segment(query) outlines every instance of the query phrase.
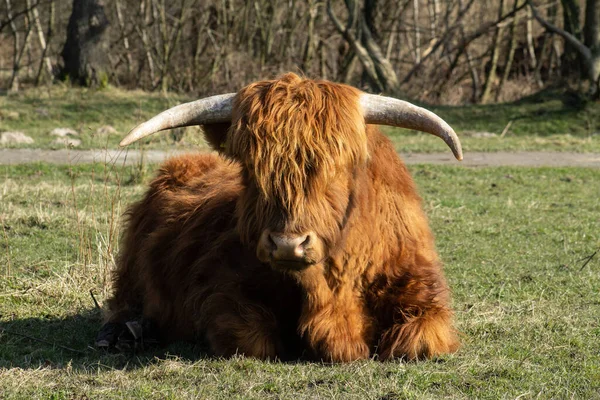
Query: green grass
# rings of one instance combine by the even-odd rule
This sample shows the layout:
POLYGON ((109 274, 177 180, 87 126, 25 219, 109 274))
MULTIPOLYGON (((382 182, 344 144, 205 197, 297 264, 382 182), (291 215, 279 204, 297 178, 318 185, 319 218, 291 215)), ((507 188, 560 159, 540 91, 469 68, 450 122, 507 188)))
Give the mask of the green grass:
MULTIPOLYGON (((592 152, 600 152, 600 103, 585 102, 572 94, 557 90, 548 90, 514 103, 452 107, 434 106, 429 107, 449 122, 461 137, 465 151, 513 151, 518 150, 592 152), (496 135, 488 137, 480 137, 482 132, 496 135), (502 138, 501 135, 510 122, 510 127, 502 138)), ((72 88, 58 86, 26 90, 20 93, 0 96, 0 131, 19 130, 34 138, 36 143, 17 147, 56 148, 64 146, 51 144, 55 137, 48 135, 51 130, 58 127, 67 127, 80 131, 81 148, 116 148, 121 137, 134 126, 168 107, 191 100, 189 96, 171 94, 167 96, 139 91, 125 91, 114 88, 99 90, 72 88), (104 125, 112 125, 119 133, 111 135, 98 135, 95 130, 104 125)), ((448 151, 443 142, 431 136, 394 128, 383 128, 400 151, 415 152, 448 151)), ((164 133, 148 139, 148 148, 204 146, 199 129, 187 128, 178 134, 164 133), (174 142, 174 135, 183 135, 183 141, 174 142)))
POLYGON ((184 343, 135 355, 102 353, 90 347, 101 319, 88 293, 91 289, 101 304, 108 294, 108 276, 118 250, 117 229, 124 206, 140 196, 149 173, 142 167, 113 168, 97 165, 71 167, 40 165, 0 166, 0 325, 5 331, 0 334, 0 387, 4 398, 257 398, 367 398, 371 399, 432 398, 598 398, 600 391, 600 253, 586 265, 585 258, 600 248, 598 185, 598 170, 588 169, 481 168, 410 166, 419 185, 453 293, 457 324, 462 333, 463 347, 455 354, 431 361, 413 363, 365 361, 342 365, 264 362, 238 357, 228 360, 207 357, 202 347, 184 343))
MULTIPOLYGON (((49 134, 54 128, 71 128, 80 133, 78 137, 82 142, 80 148, 84 149, 95 148, 116 148, 121 138, 137 124, 168 108, 190 99, 183 96, 172 94, 165 96, 155 93, 149 93, 138 90, 126 91, 111 87, 100 90, 76 88, 58 85, 46 88, 35 88, 12 94, 0 96, 0 131, 20 131, 33 138, 36 143, 23 145, 12 145, 8 147, 45 148, 61 148, 65 146, 52 144, 56 137, 49 134), (114 134, 98 134, 96 129, 107 125, 111 126, 118 132, 114 134)), ((153 136, 150 147, 174 146, 173 133, 153 136)), ((186 144, 197 145, 200 140, 197 128, 187 128, 186 144)))
MULTIPOLYGON (((499 132, 496 136, 484 137, 478 137, 469 132, 462 132, 458 131, 465 157, 471 152, 487 152, 508 151, 512 152, 525 151, 600 153, 600 134, 585 137, 575 136, 569 134, 556 134, 545 136, 536 134, 516 136, 512 134, 501 138, 499 132)), ((406 132, 406 130, 385 127, 384 131, 393 142, 398 152, 407 153, 422 153, 445 152, 449 151, 445 143, 431 135, 419 132, 406 132)))
MULTIPOLYGON (((465 151, 551 151, 600 152, 600 103, 586 102, 579 98, 575 94, 556 89, 550 89, 515 102, 485 105, 472 105, 455 107, 441 106, 430 106, 431 110, 444 118, 456 131, 460 137, 465 151)), ((399 150, 421 152, 446 151, 445 144, 429 135, 391 128, 384 128, 385 132, 391 137, 399 150)))

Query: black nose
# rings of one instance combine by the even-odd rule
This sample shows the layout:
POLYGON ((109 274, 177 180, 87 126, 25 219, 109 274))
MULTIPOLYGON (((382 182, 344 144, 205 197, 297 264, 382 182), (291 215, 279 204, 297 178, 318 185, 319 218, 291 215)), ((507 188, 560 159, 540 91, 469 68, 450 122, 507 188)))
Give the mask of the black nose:
POLYGON ((279 260, 300 261, 304 258, 306 249, 310 242, 310 235, 285 235, 274 233, 269 233, 269 240, 271 247, 271 254, 274 260, 279 260))

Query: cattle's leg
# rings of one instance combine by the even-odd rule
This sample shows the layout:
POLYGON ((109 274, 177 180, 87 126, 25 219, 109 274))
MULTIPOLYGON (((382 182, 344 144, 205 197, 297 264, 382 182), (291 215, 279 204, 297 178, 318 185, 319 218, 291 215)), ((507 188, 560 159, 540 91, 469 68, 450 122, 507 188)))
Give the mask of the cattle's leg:
POLYGON ((112 348, 116 346, 120 338, 128 331, 126 323, 141 318, 142 307, 140 303, 140 297, 136 287, 124 287, 123 282, 127 281, 129 269, 125 268, 120 271, 115 280, 115 293, 107 302, 108 307, 104 317, 105 322, 98 333, 95 342, 96 346, 102 348, 112 348))
POLYGON ((367 342, 371 335, 371 326, 366 319, 364 307, 358 296, 353 291, 351 287, 339 286, 335 291, 331 289, 326 280, 321 266, 314 266, 309 269, 297 274, 296 278, 305 291, 306 295, 299 324, 300 331, 317 358, 332 362, 346 362, 368 358, 371 353, 367 342))
POLYGON ((278 329, 275 316, 269 311, 257 304, 249 302, 240 295, 233 293, 218 293, 210 295, 204 302, 200 310, 201 316, 197 327, 199 331, 203 332, 212 352, 219 356, 231 356, 235 354, 241 354, 262 359, 274 359, 282 356, 282 348, 278 335, 278 329))
POLYGON ((443 308, 432 308, 422 315, 410 318, 404 323, 394 325, 383 333, 379 346, 378 353, 382 359, 396 358, 419 359, 424 359, 455 351, 460 346, 451 322, 451 312, 443 308))
POLYGON ((106 321, 98 333, 96 337, 95 343, 97 347, 109 349, 114 348, 121 350, 140 348, 160 343, 161 336, 158 328, 151 319, 143 317, 140 305, 133 305, 126 302, 121 304, 119 308, 117 301, 119 298, 118 296, 109 300, 109 305, 113 307, 108 312, 106 316, 106 321))
POLYGON ((443 279, 435 277, 434 280, 424 281, 413 279, 404 280, 402 285, 390 288, 389 292, 379 300, 383 303, 388 303, 382 306, 382 310, 388 310, 388 314, 393 316, 393 322, 382 333, 377 352, 382 359, 386 359, 398 357, 411 360, 429 358, 439 355, 456 351, 459 346, 457 335, 452 323, 452 312, 448 306, 447 288, 443 279))

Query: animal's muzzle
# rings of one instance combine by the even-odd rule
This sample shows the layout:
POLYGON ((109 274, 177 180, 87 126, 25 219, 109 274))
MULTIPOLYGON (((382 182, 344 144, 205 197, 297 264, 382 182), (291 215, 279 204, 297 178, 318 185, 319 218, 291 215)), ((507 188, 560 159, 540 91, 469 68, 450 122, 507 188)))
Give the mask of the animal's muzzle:
POLYGON ((316 236, 314 233, 292 234, 285 234, 266 230, 262 234, 258 244, 257 255, 261 261, 270 263, 273 267, 289 269, 304 269, 315 262, 311 256, 314 252, 314 248, 316 241, 316 236))

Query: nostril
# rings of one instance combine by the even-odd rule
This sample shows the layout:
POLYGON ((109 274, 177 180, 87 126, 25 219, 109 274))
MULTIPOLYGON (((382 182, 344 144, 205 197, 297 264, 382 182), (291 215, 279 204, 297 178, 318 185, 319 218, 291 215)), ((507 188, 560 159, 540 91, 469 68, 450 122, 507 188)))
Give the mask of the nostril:
POLYGON ((269 232, 263 236, 263 249, 267 251, 272 259, 278 260, 299 261, 303 260, 314 244, 315 238, 312 234, 301 234, 299 235, 276 233, 269 232))
POLYGON ((273 234, 268 234, 268 242, 270 249, 271 250, 275 250, 277 249, 277 245, 272 235, 273 234))
POLYGON ((297 244, 295 248, 293 249, 293 253, 294 257, 299 258, 303 258, 305 254, 305 249, 306 251, 305 244, 306 240, 305 240, 298 244, 297 244))
POLYGON ((310 245, 311 239, 310 235, 307 235, 305 239, 302 243, 300 243, 299 247, 303 249, 310 245))

